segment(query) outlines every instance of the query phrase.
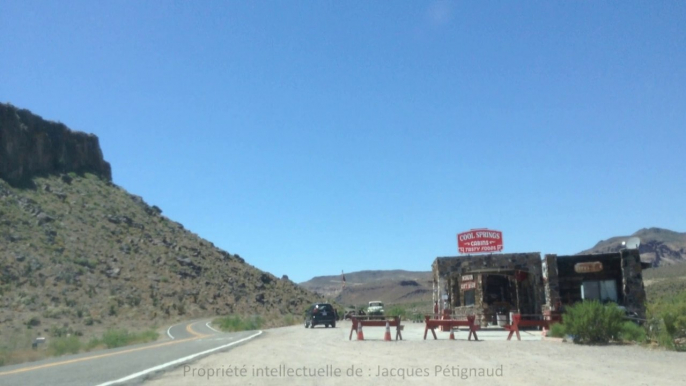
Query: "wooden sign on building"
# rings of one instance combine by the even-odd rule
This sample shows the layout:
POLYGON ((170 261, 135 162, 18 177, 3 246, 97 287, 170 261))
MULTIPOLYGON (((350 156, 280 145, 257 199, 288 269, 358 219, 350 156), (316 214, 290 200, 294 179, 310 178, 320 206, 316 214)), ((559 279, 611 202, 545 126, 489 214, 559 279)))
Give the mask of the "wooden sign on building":
POLYGON ((592 273, 599 272, 603 270, 603 267, 602 262, 597 261, 595 262, 589 262, 579 263, 575 264, 574 268, 575 272, 580 273, 592 273))

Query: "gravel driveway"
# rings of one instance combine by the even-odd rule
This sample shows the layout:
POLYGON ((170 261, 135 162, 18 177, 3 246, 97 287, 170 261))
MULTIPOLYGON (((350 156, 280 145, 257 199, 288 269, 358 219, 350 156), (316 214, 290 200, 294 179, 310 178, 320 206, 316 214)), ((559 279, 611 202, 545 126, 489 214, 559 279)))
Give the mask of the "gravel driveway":
POLYGON ((686 385, 686 354, 622 345, 598 346, 580 346, 555 340, 541 340, 540 333, 533 331, 523 333, 522 341, 505 341, 505 331, 480 332, 481 342, 466 341, 467 332, 457 332, 455 341, 448 340, 448 332, 437 332, 438 340, 433 340, 431 334, 423 341, 424 324, 406 323, 402 341, 384 342, 384 328, 365 328, 365 341, 349 340, 350 322, 340 322, 336 329, 319 327, 312 329, 296 326, 265 330, 261 336, 250 342, 226 352, 217 354, 167 372, 145 383, 151 385, 305 385, 436 385, 457 384, 512 385, 555 384, 566 385, 686 385))

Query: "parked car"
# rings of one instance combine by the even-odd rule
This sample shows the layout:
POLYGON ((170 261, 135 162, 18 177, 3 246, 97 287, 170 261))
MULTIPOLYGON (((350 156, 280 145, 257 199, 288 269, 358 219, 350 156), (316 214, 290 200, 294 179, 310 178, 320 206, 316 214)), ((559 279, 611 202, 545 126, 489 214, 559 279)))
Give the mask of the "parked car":
POLYGON ((384 305, 382 301, 376 300, 374 301, 370 301, 367 310, 367 315, 383 315, 385 311, 384 310, 384 305))
POLYGON ((337 312, 331 304, 325 303, 316 303, 307 308, 305 319, 305 328, 313 328, 317 325, 323 325, 328 328, 329 327, 336 328, 337 312))

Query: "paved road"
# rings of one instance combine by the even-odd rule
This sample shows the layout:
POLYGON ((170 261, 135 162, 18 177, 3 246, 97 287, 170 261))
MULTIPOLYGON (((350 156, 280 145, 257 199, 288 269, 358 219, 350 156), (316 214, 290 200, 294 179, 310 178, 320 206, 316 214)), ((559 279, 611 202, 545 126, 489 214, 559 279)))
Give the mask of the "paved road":
POLYGON ((158 342, 55 358, 42 361, 4 367, 0 367, 0 385, 7 386, 15 385, 19 386, 66 385, 72 386, 89 385, 137 384, 153 374, 164 371, 196 359, 219 351, 228 350, 259 335, 262 331, 250 331, 234 333, 224 333, 214 330, 209 324, 209 320, 198 320, 179 324, 169 327, 164 337, 158 342))

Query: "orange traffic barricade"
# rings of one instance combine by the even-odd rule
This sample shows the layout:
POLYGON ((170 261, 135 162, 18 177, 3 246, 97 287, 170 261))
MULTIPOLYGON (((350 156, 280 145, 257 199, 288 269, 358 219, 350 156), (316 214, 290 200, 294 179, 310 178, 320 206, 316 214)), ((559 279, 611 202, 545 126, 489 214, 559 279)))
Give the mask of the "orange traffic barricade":
POLYGON ((400 317, 396 316, 391 318, 377 319, 369 319, 357 317, 352 317, 352 322, 349 340, 353 339, 352 338, 353 332, 357 332, 359 327, 386 327, 388 324, 389 328, 395 326, 396 332, 395 340, 402 340, 402 335, 401 333, 402 329, 400 317))
POLYGON ((427 334, 430 329, 432 333, 435 340, 437 336, 435 332, 435 328, 442 328, 452 330, 453 327, 464 326, 469 327, 469 331, 468 340, 471 340, 473 334, 475 341, 478 341, 478 337, 476 331, 481 327, 475 324, 475 315, 468 315, 467 320, 449 319, 430 319, 430 316, 425 316, 425 325, 424 340, 426 340, 427 334))
POLYGON ((513 334, 516 334, 518 340, 521 340, 519 327, 541 327, 549 330, 549 326, 555 321, 549 320, 527 320, 521 319, 522 315, 520 314, 512 314, 512 320, 511 324, 503 326, 504 329, 510 332, 506 340, 511 340, 513 334))

